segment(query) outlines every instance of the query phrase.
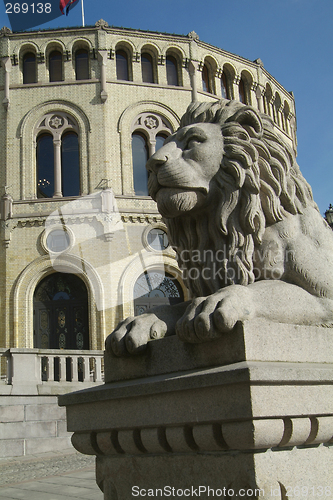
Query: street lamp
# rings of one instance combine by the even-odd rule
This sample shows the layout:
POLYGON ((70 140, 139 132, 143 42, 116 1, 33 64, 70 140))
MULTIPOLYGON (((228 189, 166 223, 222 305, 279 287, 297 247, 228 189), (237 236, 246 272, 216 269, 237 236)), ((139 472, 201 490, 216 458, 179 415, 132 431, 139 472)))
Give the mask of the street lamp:
POLYGON ((333 229, 333 208, 332 204, 330 204, 328 209, 325 212, 325 218, 331 228, 333 229))

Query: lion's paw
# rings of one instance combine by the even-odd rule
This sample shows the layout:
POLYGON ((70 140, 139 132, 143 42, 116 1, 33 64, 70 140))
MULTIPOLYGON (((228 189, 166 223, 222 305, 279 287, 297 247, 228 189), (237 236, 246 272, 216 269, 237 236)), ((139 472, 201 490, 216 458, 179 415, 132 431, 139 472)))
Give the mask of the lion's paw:
POLYGON ((117 356, 125 356, 129 354, 136 354, 141 352, 146 349, 148 341, 164 337, 167 330, 167 326, 165 322, 161 320, 154 314, 147 313, 136 317, 130 317, 120 323, 117 327, 107 338, 105 343, 106 351, 108 352, 112 352, 117 356))
POLYGON ((251 299, 251 294, 245 286, 236 285, 232 285, 213 294, 207 297, 202 297, 194 299, 176 325, 176 332, 180 339, 186 342, 198 343, 215 339, 219 337, 224 333, 233 329, 237 321, 249 319, 254 316, 254 309, 251 299))

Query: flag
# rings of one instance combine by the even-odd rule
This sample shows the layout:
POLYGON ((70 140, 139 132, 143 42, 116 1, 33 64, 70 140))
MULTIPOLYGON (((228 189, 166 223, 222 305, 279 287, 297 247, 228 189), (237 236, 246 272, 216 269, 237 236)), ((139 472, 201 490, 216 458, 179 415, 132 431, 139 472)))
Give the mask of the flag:
POLYGON ((59 3, 60 10, 62 14, 65 14, 65 10, 66 11, 66 15, 68 15, 69 10, 75 6, 79 1, 80 0, 60 0, 60 5, 59 3))

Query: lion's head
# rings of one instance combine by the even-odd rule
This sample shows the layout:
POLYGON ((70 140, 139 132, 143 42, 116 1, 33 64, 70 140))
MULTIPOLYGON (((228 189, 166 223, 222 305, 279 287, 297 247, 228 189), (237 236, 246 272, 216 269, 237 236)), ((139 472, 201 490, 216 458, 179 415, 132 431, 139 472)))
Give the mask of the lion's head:
POLYGON ((226 100, 214 103, 192 103, 182 118, 179 130, 167 139, 164 146, 151 157, 146 166, 150 174, 148 182, 150 194, 157 202, 158 207, 169 229, 169 239, 177 251, 179 267, 184 271, 184 280, 194 296, 206 296, 229 284, 249 284, 254 282, 253 257, 255 246, 260 245, 266 227, 283 220, 290 214, 302 213, 308 205, 316 208, 310 187, 301 174, 294 155, 285 142, 275 133, 273 124, 269 117, 260 113, 253 108, 234 101, 226 100))

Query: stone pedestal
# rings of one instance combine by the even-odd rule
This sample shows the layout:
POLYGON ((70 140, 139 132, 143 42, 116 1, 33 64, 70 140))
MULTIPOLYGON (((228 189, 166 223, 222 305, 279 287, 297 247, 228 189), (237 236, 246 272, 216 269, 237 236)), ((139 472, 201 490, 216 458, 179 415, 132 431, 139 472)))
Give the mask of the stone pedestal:
POLYGON ((238 324, 234 330, 217 341, 196 345, 184 344, 175 336, 151 342, 146 353, 136 357, 120 359, 107 355, 105 361, 106 382, 104 386, 62 396, 59 403, 67 407, 68 430, 74 432, 72 443, 79 452, 97 455, 96 478, 106 500, 128 500, 137 496, 206 498, 217 497, 239 497, 290 498, 299 496, 310 498, 333 496, 333 405, 333 335, 330 329, 279 324, 256 320, 238 324))

